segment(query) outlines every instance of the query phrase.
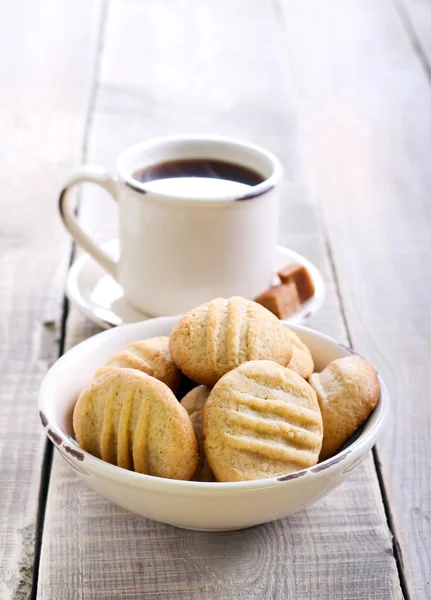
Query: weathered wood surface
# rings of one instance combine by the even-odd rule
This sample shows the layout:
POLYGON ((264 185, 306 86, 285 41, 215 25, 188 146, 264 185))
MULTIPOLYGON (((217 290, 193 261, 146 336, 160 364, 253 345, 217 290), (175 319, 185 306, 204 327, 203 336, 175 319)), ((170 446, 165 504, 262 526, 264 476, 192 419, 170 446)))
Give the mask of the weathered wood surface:
POLYGON ((1 212, 0 235, 0 566, 0 596, 1 600, 30 598, 32 583, 38 501, 45 438, 36 411, 36 400, 39 384, 48 366, 58 357, 58 345, 63 296, 62 283, 69 259, 71 243, 58 220, 55 207, 58 182, 80 157, 87 105, 92 81, 92 59, 96 50, 95 42, 99 18, 93 2, 0 2, 0 200, 1 212))
POLYGON ((399 14, 413 49, 422 65, 426 73, 429 80, 431 81, 431 3, 427 0, 394 0, 399 12, 399 14))
MULTIPOLYGON (((245 531, 225 534, 209 534, 183 531, 128 514, 97 496, 75 477, 59 457, 55 455, 49 493, 39 575, 38 597, 42 599, 63 598, 278 598, 385 599, 402 597, 382 501, 371 455, 341 488, 308 510, 278 522, 245 531)), ((113 167, 116 155, 126 146, 147 137, 166 133, 214 131, 256 140, 279 154, 286 168, 288 182, 284 187, 281 241, 306 254, 322 269, 330 285, 326 306, 311 324, 343 340, 347 340, 321 223, 314 184, 303 166, 301 142, 291 96, 297 92, 285 74, 279 23, 270 3, 257 0, 215 1, 193 5, 193 12, 183 1, 111 2, 108 12, 95 110, 89 142, 89 160, 113 167)), ((95 229, 98 237, 112 237, 115 231, 115 207, 94 191, 84 194, 81 210, 81 221, 95 229)), ((72 309, 67 328, 67 347, 73 345, 96 330, 72 309)))
MULTIPOLYGON (((296 105, 307 164, 313 174, 332 251, 347 322, 355 347, 376 364, 387 381, 393 397, 393 413, 377 449, 409 598, 431 598, 431 414, 428 393, 428 376, 431 359, 431 326, 430 309, 431 271, 430 233, 431 217, 431 93, 429 79, 411 43, 411 37, 390 3, 359 0, 322 3, 318 0, 299 2, 279 2, 281 28, 284 32, 284 58, 287 72, 296 85, 296 105)), ((413 10, 420 10, 420 2, 405 2, 413 10)))

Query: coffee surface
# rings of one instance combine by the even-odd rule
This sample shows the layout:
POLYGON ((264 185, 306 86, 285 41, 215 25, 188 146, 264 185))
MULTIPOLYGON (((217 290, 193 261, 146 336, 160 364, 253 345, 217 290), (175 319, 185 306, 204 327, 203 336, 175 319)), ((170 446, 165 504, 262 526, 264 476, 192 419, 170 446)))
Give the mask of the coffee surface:
POLYGON ((253 187, 263 182, 265 178, 255 171, 240 165, 223 161, 208 159, 185 159, 160 163, 139 169, 133 173, 134 179, 141 183, 145 183, 145 187, 150 191, 181 197, 211 199, 240 195, 247 192, 253 187))

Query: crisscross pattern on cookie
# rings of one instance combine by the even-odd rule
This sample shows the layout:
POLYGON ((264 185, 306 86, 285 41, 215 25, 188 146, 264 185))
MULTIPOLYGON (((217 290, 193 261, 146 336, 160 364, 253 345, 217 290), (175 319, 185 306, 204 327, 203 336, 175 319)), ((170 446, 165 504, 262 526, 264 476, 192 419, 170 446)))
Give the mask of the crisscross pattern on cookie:
POLYGON ((315 392, 307 382, 294 372, 271 361, 254 361, 245 363, 226 375, 220 380, 211 393, 204 410, 204 431, 207 459, 217 478, 222 481, 233 481, 275 476, 290 473, 316 464, 321 447, 323 434, 321 416, 315 392))
POLYGON ((292 344, 289 331, 274 315, 258 304, 239 297, 227 299, 219 298, 198 307, 183 317, 171 334, 170 345, 172 355, 176 363, 186 375, 199 383, 212 387, 223 375, 246 361, 263 359, 272 360, 284 366, 291 360, 292 344))
POLYGON ((112 464, 142 473, 176 479, 191 479, 198 465, 198 446, 192 423, 186 411, 179 403, 168 387, 161 382, 137 370, 125 368, 114 368, 95 380, 80 396, 74 411, 73 421, 76 438, 82 449, 112 464))

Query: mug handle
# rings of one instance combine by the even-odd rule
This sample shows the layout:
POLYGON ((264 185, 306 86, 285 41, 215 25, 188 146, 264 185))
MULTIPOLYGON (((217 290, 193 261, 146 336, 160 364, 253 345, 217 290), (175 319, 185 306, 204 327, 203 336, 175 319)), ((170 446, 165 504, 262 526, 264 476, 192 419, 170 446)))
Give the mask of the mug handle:
POLYGON ((59 211, 64 224, 66 228, 78 244, 82 247, 105 269, 116 279, 117 277, 117 262, 111 259, 106 252, 99 247, 82 228, 77 219, 70 203, 70 198, 68 191, 73 187, 81 183, 88 182, 97 184, 107 191, 115 201, 118 201, 117 179, 112 176, 101 167, 89 165, 85 165, 74 170, 65 181, 59 196, 59 211))

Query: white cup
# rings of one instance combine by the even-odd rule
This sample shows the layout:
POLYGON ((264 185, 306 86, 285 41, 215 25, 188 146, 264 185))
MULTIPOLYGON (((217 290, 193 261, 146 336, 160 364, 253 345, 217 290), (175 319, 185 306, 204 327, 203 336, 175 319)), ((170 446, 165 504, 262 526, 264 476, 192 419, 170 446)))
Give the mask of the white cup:
POLYGON ((252 299, 269 286, 273 277, 276 246, 278 234, 279 194, 278 184, 282 175, 282 168, 278 159, 272 154, 259 146, 220 136, 173 136, 154 139, 135 145, 121 154, 117 162, 118 176, 112 176, 100 167, 87 165, 76 169, 65 181, 59 199, 59 208, 64 224, 78 244, 115 278, 122 287, 127 298, 135 307, 148 314, 159 316, 183 313, 197 305, 217 297, 241 296, 252 299), (163 194, 150 190, 151 185, 137 181, 133 174, 139 169, 168 161, 193 158, 219 160, 248 168, 261 175, 264 181, 235 196, 187 197, 163 194), (67 191, 72 187, 83 182, 96 183, 108 191, 119 205, 119 220, 120 256, 117 263, 94 243, 76 219, 67 191))

